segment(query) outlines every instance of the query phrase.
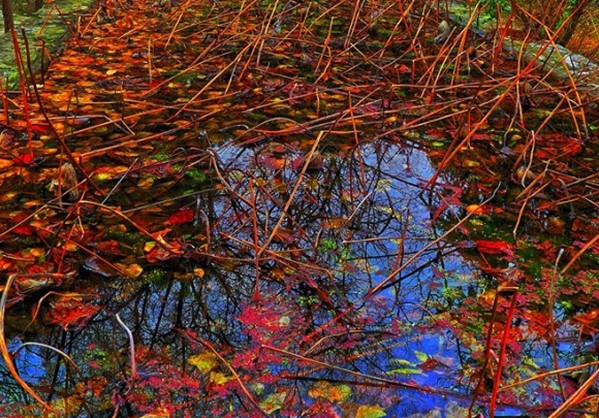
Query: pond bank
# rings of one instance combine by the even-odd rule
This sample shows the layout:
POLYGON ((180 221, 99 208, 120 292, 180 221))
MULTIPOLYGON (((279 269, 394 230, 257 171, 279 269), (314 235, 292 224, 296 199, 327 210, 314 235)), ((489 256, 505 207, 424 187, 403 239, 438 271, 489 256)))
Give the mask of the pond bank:
MULTIPOLYGON (((584 90, 592 92, 595 96, 599 95, 598 89, 599 65, 582 54, 574 52, 562 45, 548 42, 532 41, 525 41, 506 36, 502 42, 503 51, 516 59, 521 56, 523 68, 532 63, 534 70, 539 72, 554 82, 567 82, 571 80, 585 85, 584 90)), ((470 12, 469 7, 461 2, 457 1, 450 3, 448 14, 451 22, 456 27, 453 33, 456 34, 467 25, 470 20, 470 12)), ((476 34, 482 38, 488 37, 492 33, 497 30, 497 21, 490 17, 481 21, 480 17, 474 20, 473 29, 476 34)))
MULTIPOLYGON (((23 60, 27 60, 27 55, 23 33, 25 33, 29 45, 32 71, 39 76, 41 69, 46 69, 53 58, 62 49, 64 40, 68 37, 73 28, 77 18, 86 12, 94 4, 94 0, 56 0, 51 2, 46 2, 38 11, 26 11, 22 8, 15 7, 14 14, 14 23, 20 45, 21 53, 23 60), (71 30, 67 25, 71 25, 71 30)), ((0 25, 0 80, 3 86, 8 86, 8 90, 14 90, 18 85, 18 73, 15 60, 13 44, 10 33, 4 33, 4 28, 0 25)))

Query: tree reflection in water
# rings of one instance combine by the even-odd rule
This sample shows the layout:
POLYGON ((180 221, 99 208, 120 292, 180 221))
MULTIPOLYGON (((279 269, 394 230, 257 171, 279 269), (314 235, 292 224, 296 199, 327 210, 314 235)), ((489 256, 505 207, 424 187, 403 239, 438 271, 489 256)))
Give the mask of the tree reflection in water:
MULTIPOLYGON (((465 293, 478 291, 469 270, 451 243, 442 240, 424 252, 392 278, 387 276, 441 234, 430 222, 439 198, 425 198, 420 189, 433 173, 428 161, 416 144, 407 148, 389 142, 336 146, 330 138, 318 146, 322 163, 313 169, 306 161, 307 147, 273 144, 245 148, 225 145, 191 155, 210 161, 213 184, 191 195, 196 212, 193 222, 172 226, 171 236, 178 233, 181 253, 146 265, 140 280, 109 280, 81 268, 77 293, 97 293, 97 305, 103 309, 84 326, 65 330, 41 326, 39 318, 24 337, 60 349, 80 368, 68 366, 64 356, 39 345, 22 348, 16 361, 22 376, 49 399, 74 415, 111 416, 116 405, 125 415, 172 407, 181 413, 242 416, 259 416, 261 411, 305 411, 306 416, 328 416, 334 413, 355 414, 359 407, 404 416, 426 410, 464 407, 469 386, 468 355, 458 342, 450 321, 436 316, 451 309, 465 293), (131 379, 131 345, 125 329, 114 319, 117 312, 133 335, 137 379, 131 379), (368 293, 385 278, 388 283, 376 294, 368 293)), ((24 402, 24 394, 5 372, 1 393, 6 402, 24 402)), ((130 212, 134 220, 153 215, 141 204, 130 212)), ((17 332, 13 330, 13 347, 17 346, 17 332)))

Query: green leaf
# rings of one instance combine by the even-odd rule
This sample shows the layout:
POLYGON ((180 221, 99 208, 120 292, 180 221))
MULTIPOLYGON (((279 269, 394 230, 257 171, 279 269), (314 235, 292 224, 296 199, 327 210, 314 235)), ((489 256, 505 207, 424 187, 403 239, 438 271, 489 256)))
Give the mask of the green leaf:
POLYGON ((388 375, 406 375, 419 374, 423 374, 423 371, 417 368, 413 368, 408 367, 404 368, 399 368, 391 370, 385 373, 388 375))
POLYGON ((415 351, 414 353, 417 358, 420 362, 424 362, 428 360, 429 356, 425 353, 420 351, 415 351))

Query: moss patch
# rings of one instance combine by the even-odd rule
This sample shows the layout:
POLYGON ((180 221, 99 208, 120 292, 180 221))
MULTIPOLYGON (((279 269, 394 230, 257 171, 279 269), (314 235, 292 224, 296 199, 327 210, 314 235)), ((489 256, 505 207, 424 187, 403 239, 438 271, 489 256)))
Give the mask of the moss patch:
MULTIPOLYGON (((76 17, 86 12, 93 3, 93 0, 57 0, 50 3, 46 3, 37 11, 27 10, 20 0, 14 3, 14 25, 17 33, 23 60, 27 57, 23 35, 23 28, 29 43, 32 69, 38 75, 42 67, 42 58, 45 67, 50 59, 51 55, 59 51, 64 40, 70 33, 66 23, 72 24, 76 17)), ((4 27, 0 24, 0 78, 3 86, 8 86, 10 90, 18 85, 18 73, 14 53, 13 44, 10 33, 4 33, 4 27)))

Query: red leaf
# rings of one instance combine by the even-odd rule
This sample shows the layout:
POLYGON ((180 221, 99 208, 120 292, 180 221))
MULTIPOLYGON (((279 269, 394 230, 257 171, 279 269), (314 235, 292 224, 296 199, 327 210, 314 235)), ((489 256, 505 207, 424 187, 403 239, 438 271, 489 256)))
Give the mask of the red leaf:
POLYGON ((33 131, 39 134, 46 134, 50 132, 51 131, 50 127, 51 129, 50 125, 39 123, 41 124, 32 124, 31 127, 32 131, 33 131))
POLYGON ((46 316, 46 321, 51 324, 60 326, 66 330, 73 327, 81 327, 85 325, 89 319, 99 311, 101 307, 85 304, 78 300, 67 300, 59 300, 58 302, 51 305, 51 310, 49 310, 46 316))
POLYGON ((96 248, 97 252, 100 253, 114 255, 126 255, 127 253, 120 247, 120 243, 115 240, 110 240, 106 241, 102 241, 97 243, 96 248))
POLYGON ((164 83, 164 80, 162 79, 156 78, 154 79, 148 83, 148 87, 153 88, 159 87, 160 85, 164 83))
POLYGON ((513 254, 512 244, 504 241, 477 240, 475 242, 476 247, 480 252, 488 254, 513 254))
POLYGON ((444 365, 437 360, 433 358, 429 358, 420 364, 418 366, 421 370, 429 372, 430 371, 444 365))
POLYGON ((149 251, 146 256, 147 262, 153 264, 162 261, 166 261, 172 258, 176 257, 176 255, 161 246, 157 245, 149 251))
POLYGON ((278 156, 271 153, 265 153, 259 156, 261 165, 270 169, 277 170, 284 168, 286 161, 284 157, 278 156))
POLYGON ((20 165, 28 165, 34 162, 35 160, 35 155, 32 153, 26 153, 18 156, 13 159, 13 162, 20 165))
POLYGON ((405 65, 403 64, 399 65, 396 65, 395 68, 396 73, 401 74, 409 74, 411 73, 411 69, 405 65))
POLYGON ((34 234, 36 229, 31 226, 26 225, 22 225, 14 228, 13 228, 12 232, 18 235, 30 236, 34 234))
POLYGON ((167 224, 171 225, 175 225, 185 223, 191 222, 194 218, 195 214, 195 211, 191 209, 184 209, 170 216, 167 222, 167 224))

